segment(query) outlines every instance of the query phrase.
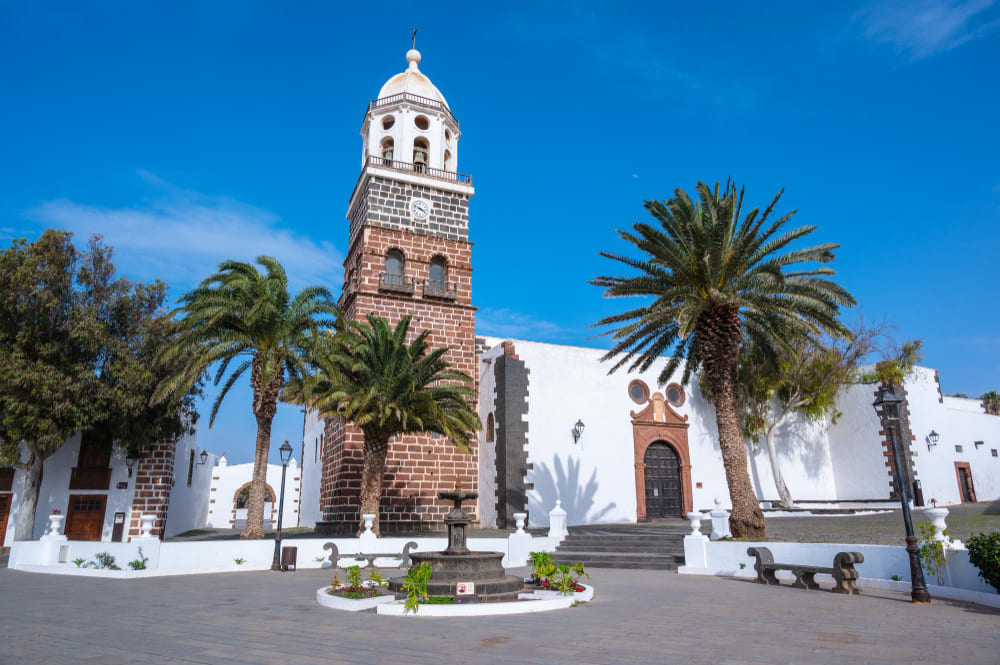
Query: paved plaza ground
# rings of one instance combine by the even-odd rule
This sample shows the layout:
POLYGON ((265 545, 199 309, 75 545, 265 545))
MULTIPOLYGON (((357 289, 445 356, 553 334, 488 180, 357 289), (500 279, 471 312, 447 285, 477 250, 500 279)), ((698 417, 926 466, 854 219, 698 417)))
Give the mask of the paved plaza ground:
POLYGON ((186 665, 279 663, 328 665, 359 664, 437 665, 444 662, 477 665, 609 664, 750 664, 887 663, 995 665, 1000 661, 1000 612, 939 599, 930 606, 912 606, 904 594, 872 590, 856 597, 782 587, 765 587, 743 580, 678 575, 666 572, 597 569, 591 572, 598 594, 592 603, 568 610, 533 615, 455 619, 403 618, 339 612, 316 605, 313 592, 330 580, 327 571, 307 570, 291 573, 252 572, 129 580, 113 580, 34 574, 0 568, 0 664, 186 665))

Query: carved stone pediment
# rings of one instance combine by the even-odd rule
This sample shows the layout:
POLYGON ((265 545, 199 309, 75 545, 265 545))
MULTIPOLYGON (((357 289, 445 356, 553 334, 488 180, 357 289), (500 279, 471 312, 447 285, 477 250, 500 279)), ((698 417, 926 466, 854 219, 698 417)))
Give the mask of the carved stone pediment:
POLYGON ((632 411, 630 415, 635 423, 653 423, 682 426, 687 426, 688 415, 682 416, 676 412, 666 400, 663 394, 655 391, 651 396, 646 407, 638 412, 632 411))

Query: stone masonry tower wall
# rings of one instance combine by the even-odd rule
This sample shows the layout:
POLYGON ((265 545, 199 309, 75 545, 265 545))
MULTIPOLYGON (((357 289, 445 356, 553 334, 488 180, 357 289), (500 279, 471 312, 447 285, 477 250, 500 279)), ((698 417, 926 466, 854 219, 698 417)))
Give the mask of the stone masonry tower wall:
MULTIPOLYGON (((446 357, 451 365, 476 380, 475 310, 471 302, 471 244, 468 240, 468 204, 474 193, 469 177, 438 166, 453 166, 458 126, 443 97, 416 67, 420 55, 413 50, 406 55, 410 65, 405 73, 392 78, 369 106, 362 133, 366 157, 348 208, 349 243, 340 308, 357 321, 374 312, 394 324, 407 314, 412 317, 410 339, 423 330, 429 330, 432 347, 450 347, 446 357), (422 163, 414 151, 399 155, 398 143, 403 136, 422 138, 432 159, 422 163), (386 140, 393 137, 397 155, 406 159, 404 163, 378 151, 386 140)), ((472 452, 466 455, 444 437, 421 433, 391 440, 380 508, 382 533, 416 532, 441 529, 450 505, 436 498, 439 491, 453 489, 458 481, 465 490, 478 491, 478 453, 475 436, 471 442, 472 452)), ((323 521, 317 524, 318 533, 351 533, 359 527, 363 434, 355 427, 338 419, 326 420, 320 498, 323 521)))

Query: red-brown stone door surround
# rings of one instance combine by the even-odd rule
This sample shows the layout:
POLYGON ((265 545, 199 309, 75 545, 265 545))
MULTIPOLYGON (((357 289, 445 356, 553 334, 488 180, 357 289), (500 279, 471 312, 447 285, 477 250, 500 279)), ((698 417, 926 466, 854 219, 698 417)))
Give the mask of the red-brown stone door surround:
POLYGON ((639 412, 632 412, 637 520, 647 520, 645 481, 645 454, 648 447, 655 442, 662 441, 668 444, 676 453, 679 461, 682 507, 685 514, 693 510, 693 504, 690 456, 688 442, 688 416, 681 416, 673 410, 660 393, 654 393, 645 409, 639 412))

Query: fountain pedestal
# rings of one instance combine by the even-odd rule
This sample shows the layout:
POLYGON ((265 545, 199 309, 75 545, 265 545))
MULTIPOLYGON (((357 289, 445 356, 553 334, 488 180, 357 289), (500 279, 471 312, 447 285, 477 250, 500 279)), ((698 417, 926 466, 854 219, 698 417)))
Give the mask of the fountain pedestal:
MULTIPOLYGON (((502 566, 503 552, 475 552, 468 549, 466 541, 466 530, 472 518, 460 507, 463 500, 478 498, 478 493, 458 491, 439 492, 439 498, 454 501, 454 507, 444 519, 448 529, 448 547, 442 552, 411 552, 410 557, 414 566, 427 562, 431 567, 431 578, 428 584, 428 594, 434 596, 455 596, 457 583, 475 583, 475 597, 480 602, 492 602, 517 599, 517 594, 523 590, 523 578, 506 574, 502 566)), ((402 586, 405 582, 405 578, 392 578, 389 583, 389 589, 399 594, 404 593, 402 586)))

